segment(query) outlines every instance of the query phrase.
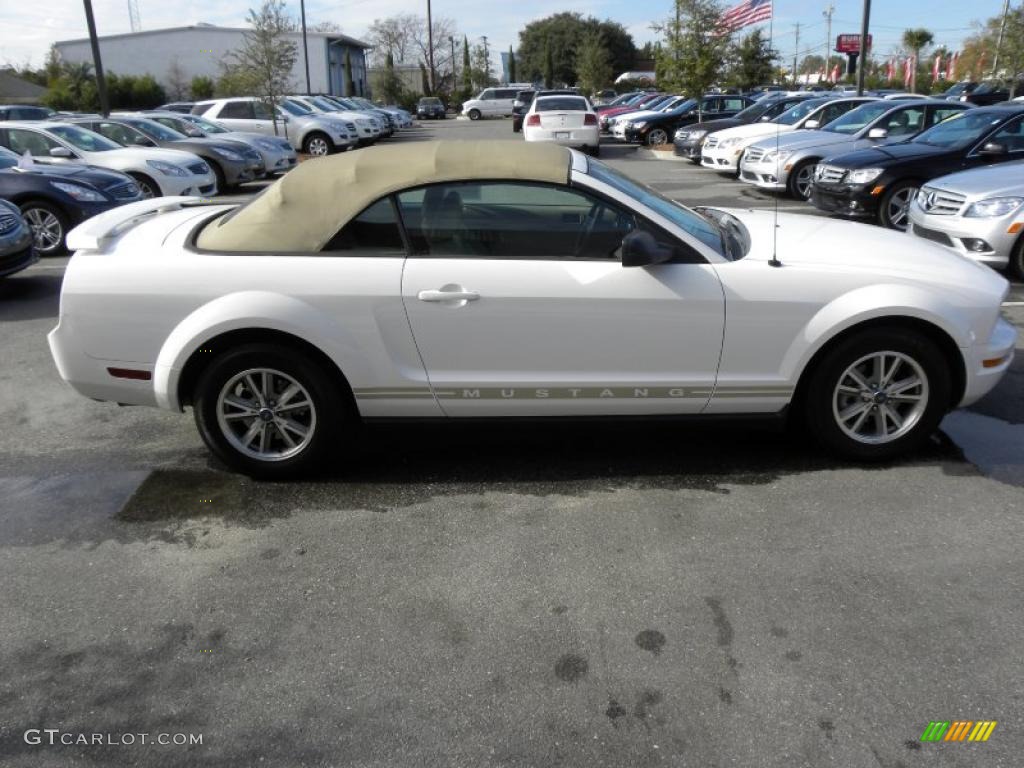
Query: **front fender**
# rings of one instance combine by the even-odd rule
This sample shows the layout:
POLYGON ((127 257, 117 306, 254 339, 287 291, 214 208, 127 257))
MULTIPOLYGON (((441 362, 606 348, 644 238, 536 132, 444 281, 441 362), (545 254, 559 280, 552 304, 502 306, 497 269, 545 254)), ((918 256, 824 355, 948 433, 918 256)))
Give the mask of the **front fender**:
POLYGON ((341 370, 361 378, 370 372, 364 370, 366 364, 352 335, 331 316, 296 298, 266 291, 245 291, 219 297, 199 307, 181 321, 168 336, 158 355, 153 374, 153 384, 157 403, 160 407, 180 411, 182 407, 178 395, 178 387, 182 371, 189 358, 206 342, 222 334, 235 330, 266 329, 287 333, 303 339, 323 351, 341 370))
POLYGON ((821 308, 808 322, 794 340, 783 359, 782 371, 787 379, 795 384, 814 355, 833 339, 845 331, 864 322, 890 317, 909 317, 926 322, 943 330, 961 350, 971 344, 971 317, 964 310, 926 290, 912 285, 894 284, 876 284, 851 291, 838 297, 821 308))

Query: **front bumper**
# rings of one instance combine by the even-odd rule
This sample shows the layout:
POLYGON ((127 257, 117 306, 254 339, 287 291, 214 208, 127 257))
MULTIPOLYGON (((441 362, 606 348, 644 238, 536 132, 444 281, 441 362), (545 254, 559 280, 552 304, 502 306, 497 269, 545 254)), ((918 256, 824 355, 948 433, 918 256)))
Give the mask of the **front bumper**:
POLYGON ((294 167, 297 163, 297 156, 294 150, 290 149, 286 151, 282 148, 281 150, 267 150, 260 148, 260 152, 262 156, 266 175, 285 172, 294 167))
POLYGON ((223 171, 226 185, 233 186, 251 181, 263 176, 265 169, 263 161, 244 160, 240 161, 232 161, 219 157, 206 160, 207 164, 217 162, 223 171))
POLYGON ((703 139, 697 140, 686 139, 681 141, 677 140, 674 141, 674 155, 700 161, 702 152, 703 139))
POLYGON ((906 230, 914 236, 930 240, 957 254, 1002 271, 1008 266, 1012 251, 1020 235, 1009 231, 1013 225, 1024 221, 1024 217, 1016 211, 1002 217, 984 218, 968 218, 958 215, 931 215, 924 212, 916 202, 910 206, 910 225, 906 230))
POLYGON ((770 162, 751 162, 745 159, 740 162, 740 173, 739 177, 741 181, 752 184, 760 188, 777 191, 786 190, 789 173, 787 169, 788 163, 770 162))
POLYGON ((31 230, 26 227, 24 233, 19 237, 5 245, 3 252, 0 252, 0 277, 5 277, 20 271, 30 266, 39 260, 38 253, 34 250, 31 230))
POLYGON ((840 185, 828 186, 822 185, 816 181, 812 183, 810 202, 818 209, 829 213, 855 219, 876 218, 878 214, 880 195, 872 195, 869 187, 873 185, 861 186, 840 185))
POLYGON ((701 153, 701 166, 722 172, 733 172, 737 170, 740 157, 745 147, 737 146, 707 148, 706 144, 701 153))
POLYGON ((639 143, 641 144, 646 143, 648 130, 646 129, 627 128, 624 133, 624 140, 628 143, 639 143))
POLYGON ((186 176, 169 176, 152 169, 148 169, 147 174, 156 182, 164 196, 211 196, 222 190, 217 190, 216 178, 212 170, 204 174, 194 174, 190 173, 186 176))

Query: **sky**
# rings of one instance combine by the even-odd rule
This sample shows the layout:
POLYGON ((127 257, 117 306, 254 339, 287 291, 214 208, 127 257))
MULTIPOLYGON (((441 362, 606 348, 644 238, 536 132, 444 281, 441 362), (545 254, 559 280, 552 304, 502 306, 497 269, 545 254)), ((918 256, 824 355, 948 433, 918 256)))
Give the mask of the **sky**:
MULTIPOLYGON (((557 0, 432 0, 432 14, 453 19, 460 33, 468 34, 471 43, 486 34, 492 51, 506 50, 517 41, 518 31, 529 22, 566 9, 619 22, 627 28, 638 45, 657 39, 650 23, 671 14, 672 0, 638 3, 633 0, 580 0, 568 3, 557 0)), ((968 3, 949 0, 874 0, 871 29, 876 54, 892 53, 906 26, 923 26, 933 31, 936 43, 955 50, 972 29, 972 23, 1000 14, 1003 0, 978 0, 968 3)), ((52 41, 87 37, 82 0, 39 0, 35 2, 5 0, 0 5, 0 63, 41 65, 52 41)), ((254 0, 137 0, 143 30, 202 22, 241 27, 254 0)), ((827 26, 823 14, 830 0, 775 0, 774 41, 785 65, 790 65, 795 48, 795 23, 801 23, 799 54, 824 53, 827 26)), ((340 24, 344 33, 360 39, 374 20, 401 13, 426 14, 426 0, 306 0, 307 22, 330 21, 340 24)), ((128 0, 92 0, 99 35, 129 32, 128 0)), ((832 34, 859 32, 863 0, 831 0, 834 7, 832 34)), ((298 17, 298 0, 289 0, 287 9, 298 17)))

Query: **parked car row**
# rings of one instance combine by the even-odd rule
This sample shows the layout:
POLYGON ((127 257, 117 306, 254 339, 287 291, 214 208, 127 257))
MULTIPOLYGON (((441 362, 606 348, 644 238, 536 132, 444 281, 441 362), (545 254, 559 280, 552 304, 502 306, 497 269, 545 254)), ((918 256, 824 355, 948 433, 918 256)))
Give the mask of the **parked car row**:
POLYGON ((1024 161, 1024 149, 1024 104, 1010 102, 981 108, 967 102, 925 98, 894 100, 875 97, 838 98, 813 94, 808 98, 775 95, 756 104, 729 120, 714 120, 676 130, 674 153, 708 169, 731 175, 739 181, 805 201, 826 212, 841 217, 872 222, 936 242, 952 251, 1024 278, 1024 161), (798 102, 772 119, 767 110, 770 103, 782 105, 787 98, 798 102))

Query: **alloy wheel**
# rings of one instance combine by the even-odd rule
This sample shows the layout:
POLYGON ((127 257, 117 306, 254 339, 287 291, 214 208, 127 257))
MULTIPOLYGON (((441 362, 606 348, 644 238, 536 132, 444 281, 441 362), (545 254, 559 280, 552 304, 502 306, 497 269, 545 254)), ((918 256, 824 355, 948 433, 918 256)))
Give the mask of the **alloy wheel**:
POLYGON ((312 156, 326 156, 329 152, 328 142, 323 138, 318 136, 310 139, 307 143, 307 153, 312 156))
POLYGON ((811 187, 813 179, 815 166, 812 162, 797 169, 797 173, 794 185, 796 191, 799 198, 803 200, 810 200, 811 187))
POLYGON ((29 208, 22 213, 29 224, 32 231, 35 248, 42 254, 48 254, 59 250, 63 241, 63 228, 57 216, 50 211, 39 208, 29 208))
POLYGON ((891 351, 878 351, 862 357, 847 368, 839 378, 833 394, 833 415, 842 432, 860 444, 877 445, 893 442, 912 430, 924 414, 929 402, 929 387, 928 378, 920 364, 905 353, 891 351))
POLYGON ((910 204, 918 192, 918 187, 907 187, 896 190, 889 198, 886 203, 886 219, 892 228, 903 231, 907 228, 910 204))
POLYGON ((648 139, 649 146, 660 146, 666 144, 668 140, 668 137, 666 131, 659 129, 655 129, 650 132, 648 139))
POLYGON ((313 438, 317 423, 317 415, 313 400, 306 388, 291 376, 280 371, 267 368, 253 368, 242 371, 228 380, 220 391, 216 405, 217 422, 224 436, 234 449, 246 456, 260 461, 275 462, 293 457, 306 448, 313 438))

